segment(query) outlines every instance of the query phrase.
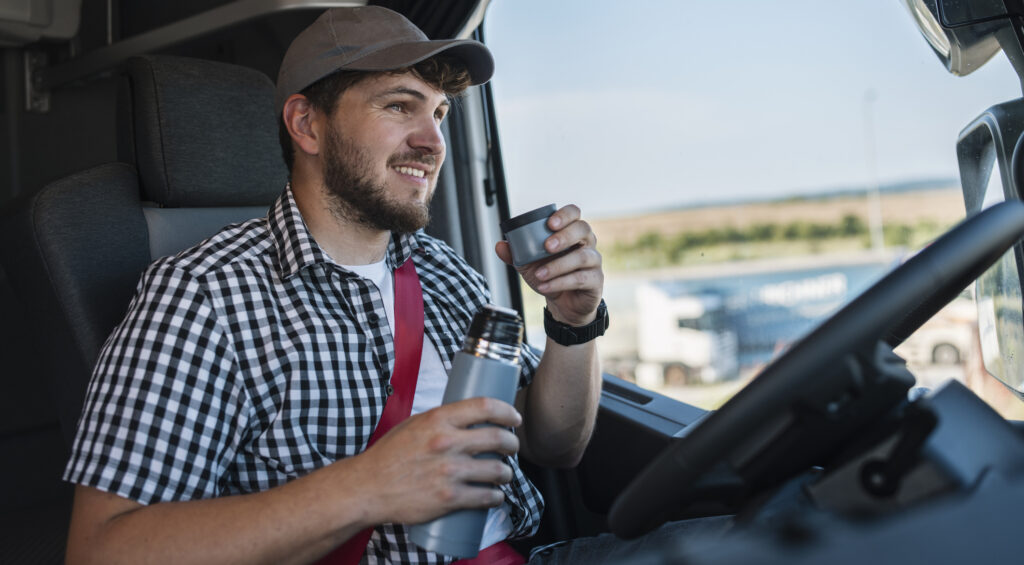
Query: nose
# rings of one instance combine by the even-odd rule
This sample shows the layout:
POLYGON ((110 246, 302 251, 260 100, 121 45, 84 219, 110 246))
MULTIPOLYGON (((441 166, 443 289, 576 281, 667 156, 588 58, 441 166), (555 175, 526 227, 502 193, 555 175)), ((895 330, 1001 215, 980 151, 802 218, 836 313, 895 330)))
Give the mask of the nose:
POLYGON ((417 121, 416 127, 411 133, 408 140, 409 146, 425 155, 432 155, 444 158, 446 147, 444 138, 441 128, 441 123, 431 116, 417 121))

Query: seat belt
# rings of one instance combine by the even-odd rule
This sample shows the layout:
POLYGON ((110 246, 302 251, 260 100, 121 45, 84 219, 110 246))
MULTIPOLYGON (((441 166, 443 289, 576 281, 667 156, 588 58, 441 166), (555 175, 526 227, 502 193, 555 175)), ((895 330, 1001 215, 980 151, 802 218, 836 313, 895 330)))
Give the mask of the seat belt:
POLYGON ((481 550, 476 557, 456 561, 451 565, 525 565, 526 559, 506 542, 498 542, 481 550))
MULTIPOLYGON (((366 447, 371 446, 392 428, 410 415, 417 382, 424 336, 424 313, 422 289, 411 257, 395 271, 395 313, 396 319, 395 342, 395 364, 390 383, 393 392, 386 400, 382 415, 366 447)), ((356 565, 361 560, 373 531, 372 527, 361 531, 319 561, 317 565, 356 565)))
MULTIPOLYGON (((395 273, 395 314, 396 318, 395 343, 396 355, 395 366, 390 383, 394 393, 388 397, 380 420, 367 444, 367 449, 392 428, 410 415, 417 382, 424 336, 424 314, 422 290, 412 259, 410 257, 395 273)), ((373 531, 372 527, 361 531, 319 561, 316 565, 356 565, 360 562, 373 531)), ((505 542, 499 542, 482 550, 475 558, 459 561, 454 564, 473 565, 522 565, 526 560, 505 542)))

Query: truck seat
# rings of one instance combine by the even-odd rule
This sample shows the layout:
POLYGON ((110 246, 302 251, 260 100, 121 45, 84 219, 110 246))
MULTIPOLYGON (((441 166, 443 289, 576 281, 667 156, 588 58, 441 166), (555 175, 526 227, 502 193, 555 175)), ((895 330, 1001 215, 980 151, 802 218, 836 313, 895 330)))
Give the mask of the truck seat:
MULTIPOLYGON (((31 508, 38 507, 39 496, 27 496, 21 475, 32 476, 38 467, 46 465, 46 480, 61 497, 57 532, 38 532, 48 540, 66 538, 69 492, 54 475, 66 461, 91 371, 104 340, 125 312, 141 272, 153 259, 178 252, 206 238, 228 224, 264 215, 284 187, 288 176, 278 146, 272 81, 258 71, 224 63, 168 56, 145 56, 131 59, 127 65, 127 122, 121 129, 133 162, 103 164, 49 184, 5 211, 1 222, 0 265, 8 280, 0 279, 0 309, 9 306, 21 325, 1 329, 25 342, 8 347, 27 353, 13 371, 5 367, 0 386, 22 400, 27 409, 0 414, 0 436, 5 466, 26 471, 17 476, 0 475, 0 502, 17 499, 18 505, 0 505, 0 520, 16 522, 31 508), (45 444, 30 434, 42 434, 50 439, 45 444), (47 454, 34 453, 44 444, 47 454)), ((0 555, 12 555, 5 548, 39 543, 5 529, 0 534, 0 555)), ((52 552, 32 554, 25 562, 52 563, 52 552)))

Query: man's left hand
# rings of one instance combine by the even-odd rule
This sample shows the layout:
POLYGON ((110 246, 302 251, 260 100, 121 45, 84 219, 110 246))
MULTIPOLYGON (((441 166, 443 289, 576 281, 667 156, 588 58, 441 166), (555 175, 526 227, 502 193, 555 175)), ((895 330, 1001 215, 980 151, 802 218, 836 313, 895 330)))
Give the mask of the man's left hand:
MULTIPOLYGON (((596 236, 588 223, 581 219, 580 209, 574 205, 567 205, 550 216, 546 225, 555 233, 545 240, 545 249, 555 256, 516 268, 530 287, 546 298, 548 309, 556 320, 571 326, 584 326, 595 319, 597 307, 603 294, 603 281, 602 258, 596 247, 596 236)), ((499 241, 496 246, 496 253, 507 264, 512 264, 511 252, 507 242, 499 241)))

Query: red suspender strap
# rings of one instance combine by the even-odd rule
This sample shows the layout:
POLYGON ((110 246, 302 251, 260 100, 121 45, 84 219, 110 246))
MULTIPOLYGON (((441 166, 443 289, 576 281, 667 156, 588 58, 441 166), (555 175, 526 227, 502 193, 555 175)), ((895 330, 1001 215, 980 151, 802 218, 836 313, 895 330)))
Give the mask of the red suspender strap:
MULTIPOLYGON (((395 271, 395 314, 396 318, 395 343, 395 364, 390 384, 394 392, 387 400, 380 420, 366 446, 371 446, 388 431, 410 415, 417 382, 424 335, 424 315, 422 290, 413 262, 411 258, 395 271)), ((369 528, 360 532, 319 561, 318 565, 356 565, 361 559, 374 529, 369 528)))

